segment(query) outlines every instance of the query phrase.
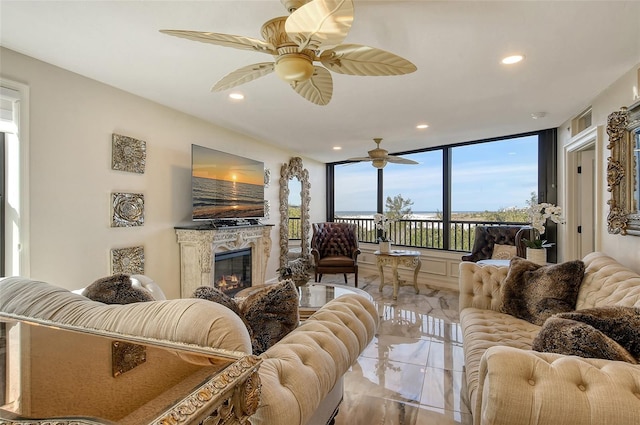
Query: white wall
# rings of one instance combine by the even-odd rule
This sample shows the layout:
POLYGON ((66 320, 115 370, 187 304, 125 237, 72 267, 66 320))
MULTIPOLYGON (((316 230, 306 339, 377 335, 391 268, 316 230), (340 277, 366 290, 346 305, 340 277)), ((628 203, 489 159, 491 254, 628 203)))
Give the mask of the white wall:
MULTIPOLYGON (((639 83, 638 78, 638 69, 640 65, 636 65, 599 95, 592 103, 592 126, 603 126, 604 141, 600 145, 600 152, 602 175, 597 176, 600 186, 600 208, 603 214, 600 227, 596 229, 596 239, 599 240, 599 246, 595 248, 613 257, 628 267, 640 272, 640 237, 613 235, 608 233, 606 219, 609 209, 607 202, 610 198, 610 194, 607 190, 606 171, 607 160, 610 151, 606 148, 608 141, 606 130, 607 117, 611 113, 618 110, 623 106, 628 106, 634 103, 634 86, 637 93, 639 83)), ((558 128, 558 163, 562 164, 564 160, 563 153, 563 147, 571 141, 570 132, 566 130, 571 127, 571 118, 558 128)), ((576 110, 576 115, 581 112, 576 110)), ((586 109, 590 105, 584 105, 586 109)), ((559 190, 565 190, 562 186, 559 190)))
MULTIPOLYGON (((145 253, 145 273, 158 282, 169 298, 179 298, 179 250, 173 226, 189 222, 191 214, 190 183, 191 144, 197 144, 263 161, 271 171, 271 186, 265 189, 265 197, 271 202, 271 216, 265 223, 275 224, 271 232, 273 246, 267 270, 267 278, 275 277, 278 264, 278 181, 281 165, 295 155, 246 136, 222 128, 106 85, 3 48, 0 52, 2 78, 26 84, 29 88, 30 151, 29 155, 30 223, 30 277, 71 289, 82 287, 110 273, 110 249, 143 245, 145 253), (143 175, 111 170, 111 142, 112 132, 147 141, 146 171, 143 175), (145 226, 128 228, 111 228, 110 194, 117 191, 143 193, 145 201, 145 226)), ((312 221, 324 220, 325 190, 325 165, 303 157, 303 163, 310 172, 312 221)))

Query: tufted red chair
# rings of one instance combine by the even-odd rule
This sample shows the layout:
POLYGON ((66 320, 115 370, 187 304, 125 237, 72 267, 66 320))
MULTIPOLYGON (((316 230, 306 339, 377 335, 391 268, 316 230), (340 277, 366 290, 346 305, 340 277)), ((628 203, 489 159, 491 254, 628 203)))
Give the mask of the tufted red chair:
POLYGON ((528 226, 512 225, 499 225, 497 226, 476 226, 474 243, 470 254, 462 256, 462 260, 475 262, 492 258, 493 249, 495 244, 510 245, 515 245, 518 257, 526 258, 526 247, 521 238, 530 238, 529 232, 532 228, 528 226))
POLYGON ((322 222, 324 223, 313 223, 313 233, 311 241, 311 252, 314 258, 315 272, 315 281, 320 282, 323 274, 344 274, 345 284, 347 283, 347 273, 355 273, 355 287, 358 287, 358 270, 357 257, 360 253, 358 239, 356 229, 356 224, 350 223, 322 222))

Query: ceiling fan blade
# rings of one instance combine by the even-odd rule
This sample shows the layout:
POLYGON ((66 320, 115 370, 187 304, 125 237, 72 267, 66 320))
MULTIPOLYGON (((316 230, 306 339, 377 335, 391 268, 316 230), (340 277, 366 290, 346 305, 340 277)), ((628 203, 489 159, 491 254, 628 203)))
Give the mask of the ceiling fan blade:
POLYGON ((299 51, 306 49, 319 50, 320 46, 334 46, 342 43, 348 34, 353 22, 354 9, 353 0, 313 0, 298 9, 287 18, 285 25, 285 30, 289 36, 299 47, 299 51))
POLYGON ((373 47, 355 44, 345 44, 322 52, 319 59, 325 67, 334 72, 351 75, 366 76, 382 76, 407 74, 416 71, 417 67, 409 61, 395 54, 373 47))
POLYGON ((305 81, 292 85, 293 88, 296 92, 309 101, 315 104, 323 106, 328 104, 332 97, 333 86, 331 74, 328 70, 318 66, 314 66, 315 71, 312 77, 305 81))
POLYGON ((222 78, 212 87, 211 91, 221 91, 246 83, 266 75, 274 71, 276 65, 272 62, 267 62, 265 63, 259 63, 246 66, 233 71, 222 78))
POLYGON ((413 160, 408 159, 396 156, 395 156, 390 155, 386 158, 389 163, 404 164, 409 164, 414 165, 419 164, 419 163, 413 160))
POLYGON ((349 158, 346 160, 351 161, 372 161, 373 159, 374 158, 366 157, 356 157, 352 158, 349 158))
POLYGON ((161 33, 200 42, 213 44, 228 47, 245 50, 257 51, 273 55, 277 55, 277 49, 271 44, 261 40, 249 37, 239 36, 227 34, 182 30, 160 30, 161 33))

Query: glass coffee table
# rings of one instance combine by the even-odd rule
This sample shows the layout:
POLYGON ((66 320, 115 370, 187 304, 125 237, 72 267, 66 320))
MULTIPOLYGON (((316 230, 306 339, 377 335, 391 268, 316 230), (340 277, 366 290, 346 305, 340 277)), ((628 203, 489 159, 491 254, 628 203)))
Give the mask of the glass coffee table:
POLYGON ((357 288, 344 285, 332 284, 328 284, 315 282, 313 283, 308 283, 302 286, 298 287, 299 293, 299 313, 301 321, 305 320, 323 306, 329 302, 343 295, 352 294, 360 295, 372 301, 373 297, 365 291, 357 288))

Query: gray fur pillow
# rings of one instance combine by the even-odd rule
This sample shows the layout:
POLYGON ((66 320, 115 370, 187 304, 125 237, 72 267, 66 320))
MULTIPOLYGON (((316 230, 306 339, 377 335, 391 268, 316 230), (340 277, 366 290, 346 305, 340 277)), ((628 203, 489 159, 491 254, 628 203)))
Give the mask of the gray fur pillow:
POLYGON ((105 277, 97 280, 85 288, 82 294, 89 299, 107 304, 126 304, 140 302, 153 301, 154 299, 150 292, 142 288, 136 288, 132 286, 130 275, 126 274, 116 274, 111 276, 105 277))
POLYGON ((580 310, 575 312, 557 314, 547 320, 533 342, 532 349, 537 351, 579 356, 589 358, 599 358, 626 362, 637 364, 640 357, 640 308, 615 306, 580 310))
POLYGON ((239 315, 247 327, 252 343, 252 353, 258 355, 264 352, 298 326, 299 320, 299 305, 298 292, 293 281, 287 280, 271 285, 266 285, 256 289, 240 300, 229 297, 217 288, 205 286, 197 288, 193 296, 222 304, 239 315))
POLYGON ((579 260, 571 261, 555 265, 542 266, 519 257, 515 257, 510 260, 510 267, 501 289, 502 303, 502 311, 540 326, 544 324, 545 320, 554 314, 576 310, 575 306, 580 286, 584 276, 585 264, 579 260))

